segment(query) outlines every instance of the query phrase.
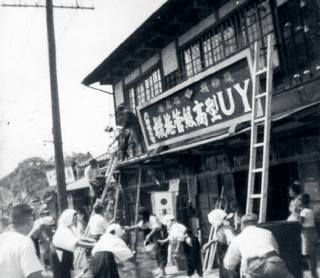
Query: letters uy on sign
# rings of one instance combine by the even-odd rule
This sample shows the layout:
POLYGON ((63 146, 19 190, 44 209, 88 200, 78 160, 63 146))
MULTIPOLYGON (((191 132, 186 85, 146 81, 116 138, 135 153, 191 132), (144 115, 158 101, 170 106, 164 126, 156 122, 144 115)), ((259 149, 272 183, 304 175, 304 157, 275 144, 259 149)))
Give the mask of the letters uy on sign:
POLYGON ((251 119, 252 103, 252 65, 250 51, 246 50, 225 61, 193 77, 144 104, 137 108, 139 117, 148 150, 207 134, 251 119))

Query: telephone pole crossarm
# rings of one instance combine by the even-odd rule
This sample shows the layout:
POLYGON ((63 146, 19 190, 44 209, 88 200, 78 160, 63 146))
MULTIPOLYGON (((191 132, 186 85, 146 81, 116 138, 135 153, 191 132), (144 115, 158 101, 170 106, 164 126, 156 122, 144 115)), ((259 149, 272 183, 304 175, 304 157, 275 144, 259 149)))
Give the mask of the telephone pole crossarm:
MULTIPOLYGON (((2 4, 2 7, 15 7, 32 8, 46 8, 46 5, 33 4, 29 5, 25 4, 2 4)), ((70 9, 81 9, 94 10, 94 7, 86 7, 77 5, 75 6, 67 6, 59 5, 61 6, 52 5, 53 8, 70 9)))

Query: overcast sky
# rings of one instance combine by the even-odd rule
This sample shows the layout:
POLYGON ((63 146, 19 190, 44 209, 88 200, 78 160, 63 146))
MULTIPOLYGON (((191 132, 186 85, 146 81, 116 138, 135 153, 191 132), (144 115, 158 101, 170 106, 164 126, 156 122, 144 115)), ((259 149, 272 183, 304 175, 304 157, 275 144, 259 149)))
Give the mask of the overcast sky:
MULTIPOLYGON (((118 46, 155 11, 167 0, 78 0, 79 5, 94 6, 95 10, 54 9, 54 17, 57 58, 58 87, 59 92, 63 147, 64 153, 71 155, 72 152, 85 152, 90 151, 94 157, 106 153, 109 137, 102 129, 111 122, 109 114, 113 115, 113 96, 85 87, 80 83, 93 70, 118 46)), ((48 159, 54 155, 54 145, 43 141, 53 141, 52 128, 52 119, 46 21, 46 12, 44 8, 14 8, 0 6, 0 13, 0 178, 8 174, 16 168, 20 162, 27 158, 36 156, 48 159)), ((75 5, 76 0, 53 0, 54 5, 75 5)), ((40 4, 45 5, 45 0, 23 0, 22 4, 40 4)), ((18 4, 19 0, 0 0, 0 4, 18 4)), ((112 92, 111 87, 95 85, 95 87, 112 92)))

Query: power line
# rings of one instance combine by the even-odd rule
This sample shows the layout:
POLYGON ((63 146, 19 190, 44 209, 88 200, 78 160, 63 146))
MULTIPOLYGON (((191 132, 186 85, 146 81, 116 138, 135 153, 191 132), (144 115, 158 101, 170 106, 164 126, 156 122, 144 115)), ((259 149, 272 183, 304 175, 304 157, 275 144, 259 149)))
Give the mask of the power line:
MULTIPOLYGON (((42 5, 37 3, 33 4, 2 4, 3 7, 13 7, 34 8, 46 8, 46 5, 42 5)), ((90 7, 79 6, 77 0, 75 6, 71 5, 71 6, 56 5, 52 5, 53 8, 70 9, 85 9, 94 10, 94 6, 90 7)))
POLYGON ((64 161, 62 143, 61 129, 60 116, 59 101, 58 90, 57 71, 56 64, 56 48, 54 28, 53 12, 53 8, 68 9, 88 9, 93 10, 93 7, 84 7, 79 6, 77 0, 76 1, 76 6, 54 6, 51 0, 46 0, 46 5, 41 5, 37 3, 33 5, 21 4, 2 4, 3 7, 21 7, 26 8, 30 7, 37 8, 46 7, 47 29, 49 61, 50 78, 51 98, 52 114, 54 150, 55 150, 55 163, 57 182, 57 189, 58 201, 59 213, 61 214, 64 210, 68 208, 67 196, 64 166, 64 161))

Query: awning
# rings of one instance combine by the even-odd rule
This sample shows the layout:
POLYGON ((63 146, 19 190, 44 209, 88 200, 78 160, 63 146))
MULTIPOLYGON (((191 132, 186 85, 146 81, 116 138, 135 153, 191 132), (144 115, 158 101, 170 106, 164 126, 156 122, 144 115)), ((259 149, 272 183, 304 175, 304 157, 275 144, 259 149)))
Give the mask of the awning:
MULTIPOLYGON (((235 132, 232 131, 236 129, 235 127, 230 128, 229 131, 225 131, 224 133, 214 137, 189 144, 181 146, 164 151, 157 155, 163 155, 167 154, 186 150, 206 144, 216 142, 220 140, 222 140, 232 136, 238 135, 247 131, 251 130, 251 125, 250 127, 246 127, 235 132)), ((279 114, 272 117, 272 121, 274 122, 287 118, 291 116, 298 115, 301 111, 301 113, 306 112, 308 112, 304 114, 310 114, 316 112, 319 114, 320 110, 319 107, 320 101, 318 102, 307 105, 282 113, 279 114), (312 108, 312 110, 308 111, 307 110, 308 108, 312 108)), ((262 125, 262 122, 261 124, 258 125, 262 125)))
POLYGON ((76 190, 89 187, 89 184, 86 178, 84 177, 72 183, 68 184, 66 189, 68 190, 66 191, 76 190))
MULTIPOLYGON (((108 153, 106 153, 101 155, 97 157, 95 157, 94 159, 99 162, 109 160, 110 158, 110 154, 108 153)), ((94 158, 90 158, 91 159, 89 159, 86 161, 80 163, 79 166, 80 167, 88 166, 89 165, 89 161, 94 158)))

